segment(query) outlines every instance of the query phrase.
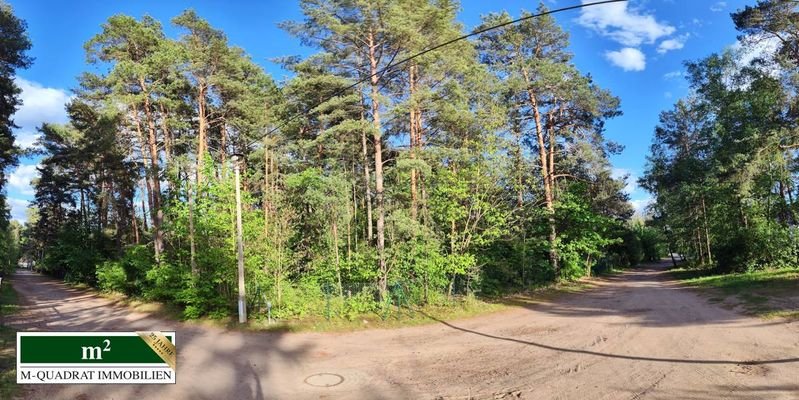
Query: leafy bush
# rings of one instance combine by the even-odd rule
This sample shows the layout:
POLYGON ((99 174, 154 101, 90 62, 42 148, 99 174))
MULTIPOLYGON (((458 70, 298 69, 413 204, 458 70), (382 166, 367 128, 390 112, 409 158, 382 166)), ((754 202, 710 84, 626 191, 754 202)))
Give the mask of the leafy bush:
POLYGON ((126 274, 123 267, 119 261, 106 261, 97 266, 96 273, 98 286, 100 290, 108 292, 118 292, 122 293, 126 292, 127 287, 126 274))
POLYGON ((120 260, 112 261, 106 261, 98 265, 95 272, 98 287, 104 291, 113 291, 131 295, 140 295, 146 288, 146 276, 153 266, 152 255, 149 249, 145 246, 131 246, 125 253, 120 260))
POLYGON ((795 244, 794 244, 789 230, 769 227, 767 223, 760 223, 745 229, 738 229, 731 235, 727 237, 716 246, 714 253, 718 270, 725 273, 730 272, 743 272, 759 270, 769 267, 776 268, 796 265, 795 244))
POLYGON ((146 286, 142 293, 144 297, 152 300, 167 301, 177 301, 180 292, 189 281, 187 275, 181 272, 181 268, 168 262, 163 262, 159 265, 153 265, 145 274, 146 286))
POLYGON ((359 315, 365 314, 376 310, 375 295, 375 288, 365 287, 360 291, 354 294, 350 297, 347 297, 344 302, 343 312, 343 316, 349 320, 353 320, 359 315))

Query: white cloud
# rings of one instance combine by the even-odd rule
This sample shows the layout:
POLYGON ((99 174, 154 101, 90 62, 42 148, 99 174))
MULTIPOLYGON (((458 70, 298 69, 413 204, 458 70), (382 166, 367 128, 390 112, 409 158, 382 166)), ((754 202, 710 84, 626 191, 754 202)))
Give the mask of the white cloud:
POLYGON ((22 149, 27 149, 31 148, 36 141, 41 137, 41 134, 37 132, 24 131, 20 131, 15 133, 16 138, 14 143, 22 149))
POLYGON ((646 57, 641 51, 635 48, 628 47, 617 51, 609 51, 605 53, 605 57, 613 64, 621 68, 625 71, 643 71, 646 66, 646 57))
POLYGON ((762 58, 769 60, 773 58, 772 55, 776 53, 781 44, 780 40, 776 37, 768 37, 758 41, 755 43, 742 43, 741 41, 737 41, 730 46, 732 51, 735 53, 737 62, 739 66, 748 66, 751 62, 757 58, 762 58))
POLYGON ((20 98, 22 101, 22 105, 13 116, 15 123, 21 127, 32 130, 38 127, 41 123, 45 122, 64 123, 68 121, 65 105, 72 97, 69 93, 61 89, 45 87, 38 83, 30 81, 20 77, 16 77, 15 82, 21 90, 20 98))
POLYGON ((710 10, 714 12, 718 12, 722 11, 727 7, 727 3, 724 1, 718 1, 710 7, 710 10))
POLYGON ((23 223, 26 221, 27 217, 26 211, 29 206, 29 201, 8 197, 7 202, 10 207, 11 211, 11 219, 19 221, 17 222, 23 223))
POLYGON ((611 177, 615 179, 625 179, 626 184, 623 191, 628 194, 632 194, 637 188, 637 177, 634 173, 627 169, 623 168, 612 168, 611 173, 611 177))
POLYGON ((37 169, 38 165, 23 164, 18 166, 9 176, 8 182, 9 186, 16 189, 21 193, 25 195, 32 195, 35 193, 31 183, 32 179, 39 177, 39 172, 37 169))
POLYGON ((668 91, 667 91, 664 93, 664 97, 668 99, 671 99, 673 96, 672 92, 668 91))
MULTIPOLYGON (((657 21, 654 16, 642 13, 637 10, 628 8, 628 3, 617 3, 605 4, 600 6, 583 8, 577 22, 581 25, 612 39, 625 46, 639 46, 645 43, 650 44, 663 37, 669 36, 675 32, 676 28, 665 23, 657 21)), ((591 0, 583 0, 584 5, 591 0)))
POLYGON ((677 70, 676 71, 672 71, 667 73, 663 75, 663 78, 667 80, 682 78, 685 75, 683 71, 677 70))
POLYGON ((654 202, 654 199, 650 196, 645 198, 630 200, 631 204, 635 210, 635 214, 641 216, 646 215, 646 208, 654 202))
POLYGON ((15 82, 21 90, 20 97, 22 104, 12 117, 19 129, 15 130, 16 144, 23 149, 30 148, 40 135, 36 130, 44 123, 65 123, 69 120, 64 106, 73 98, 68 92, 62 89, 46 87, 36 82, 30 81, 20 77, 15 77, 15 82))
MULTIPOLYGON (((19 128, 14 131, 16 144, 23 149, 30 148, 40 135, 36 129, 44 123, 65 123, 69 120, 64 106, 73 98, 67 91, 57 88, 46 87, 36 82, 30 81, 20 77, 15 77, 15 83, 21 89, 20 98, 22 104, 12 117, 15 123, 19 128)), ((8 186, 23 196, 32 196, 34 191, 30 181, 39 176, 37 165, 27 164, 21 164, 8 175, 8 186)), ((11 210, 11 218, 20 222, 25 222, 27 218, 26 213, 30 201, 8 196, 7 200, 11 210)))
POLYGON ((689 36, 688 34, 680 35, 680 36, 662 41, 658 47, 656 51, 660 54, 664 54, 669 51, 682 49, 689 36))

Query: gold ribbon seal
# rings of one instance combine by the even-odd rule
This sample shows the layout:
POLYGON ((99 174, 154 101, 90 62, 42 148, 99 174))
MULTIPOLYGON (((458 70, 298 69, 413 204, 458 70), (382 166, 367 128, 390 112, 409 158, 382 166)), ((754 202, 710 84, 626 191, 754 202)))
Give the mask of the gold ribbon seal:
POLYGON ((160 331, 148 331, 146 332, 136 332, 149 347, 166 363, 176 372, 176 349, 173 343, 160 331))

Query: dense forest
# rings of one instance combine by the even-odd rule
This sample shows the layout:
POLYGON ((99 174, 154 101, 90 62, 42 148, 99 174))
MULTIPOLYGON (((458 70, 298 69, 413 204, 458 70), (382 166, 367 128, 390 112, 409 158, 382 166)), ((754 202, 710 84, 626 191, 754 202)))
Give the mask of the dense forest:
MULTIPOLYGON (((281 27, 317 53, 307 58, 285 57, 277 60, 293 77, 277 83, 241 49, 231 45, 224 33, 189 9, 169 21, 181 32, 178 37, 166 37, 161 22, 149 17, 111 16, 84 45, 91 71, 81 75, 68 108, 69 124, 43 124, 34 152, 42 160, 20 252, 40 270, 69 281, 181 306, 187 318, 233 314, 237 295, 233 155, 240 155, 246 294, 251 308, 270 300, 278 318, 318 313, 332 298, 336 315, 347 316, 378 310, 400 297, 410 304, 440 304, 462 296, 491 296, 580 277, 660 256, 659 230, 629 220, 633 214, 623 180, 612 177, 609 158, 623 149, 603 136, 605 121, 621 114, 619 100, 573 65, 567 35, 549 14, 524 20, 395 64, 426 49, 464 34, 464 27, 455 19, 460 5, 449 0, 301 0, 303 20, 282 22, 281 27)), ((484 15, 481 29, 510 22, 509 13, 484 15)), ((522 16, 546 13, 544 6, 522 16)), ((16 153, 12 148, 1 148, 3 156, 16 153)))
POLYGON ((799 136, 799 98, 797 92, 799 81, 799 15, 795 1, 767 0, 732 13, 732 19, 739 32, 739 47, 685 64, 692 95, 678 101, 671 110, 663 112, 656 130, 646 176, 639 182, 657 196, 652 209, 657 224, 674 250, 686 255, 694 265, 715 268, 720 272, 739 272, 772 267, 795 266, 799 255, 797 187, 799 136))
POLYGON ((14 79, 16 70, 27 68, 33 60, 26 53, 31 47, 31 42, 26 33, 26 23, 15 16, 10 6, 0 0, 0 274, 12 272, 21 256, 21 244, 22 226, 16 221, 10 221, 9 206, 4 188, 9 179, 8 174, 9 169, 17 165, 20 150, 15 144, 13 115, 21 104, 19 87, 15 83, 14 79))

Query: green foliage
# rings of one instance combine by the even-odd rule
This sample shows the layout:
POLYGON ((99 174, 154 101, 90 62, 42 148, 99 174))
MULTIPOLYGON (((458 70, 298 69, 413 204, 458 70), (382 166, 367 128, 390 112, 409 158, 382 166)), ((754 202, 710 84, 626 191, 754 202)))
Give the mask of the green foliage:
MULTIPOLYGON (((8 282, 6 278, 0 287, 0 317, 14 313, 16 311, 19 301, 18 295, 14 289, 12 283, 8 282)), ((0 324, 0 328, 4 325, 0 324)))
POLYGON ((0 397, 5 398, 14 398, 19 395, 20 387, 16 382, 16 358, 14 349, 16 341, 16 330, 10 327, 4 325, 0 325, 0 397))
POLYGON ((145 273, 146 284, 142 291, 143 296, 148 299, 185 304, 187 301, 179 301, 182 297, 184 288, 190 287, 191 281, 185 271, 177 265, 171 264, 167 262, 163 262, 159 264, 155 264, 145 273))
POLYGON ((3 0, 0 4, 0 142, 0 231, 4 231, 8 228, 9 220, 9 210, 4 189, 8 179, 7 171, 18 163, 19 150, 15 144, 15 137, 12 131, 14 127, 12 117, 21 103, 19 96, 20 90, 15 82, 16 70, 29 67, 33 59, 26 54, 31 47, 31 42, 26 33, 27 24, 15 15, 11 6, 3 0))
POLYGON ((12 273, 16 268, 22 255, 22 226, 16 221, 11 221, 4 230, 0 230, 0 275, 7 275, 12 273))
POLYGON ((349 320, 353 320, 359 316, 376 311, 376 305, 374 301, 375 295, 374 291, 364 287, 363 289, 345 300, 342 315, 349 320))
POLYGON ((748 312, 761 317, 778 317, 796 319, 799 315, 795 294, 799 287, 799 270, 793 266, 788 268, 766 269, 751 272, 718 274, 718 271, 709 273, 706 269, 702 274, 690 274, 691 271, 676 271, 675 275, 688 285, 700 288, 711 289, 717 300, 725 303, 730 306, 739 306, 748 312))
POLYGON ((96 266, 97 285, 101 290, 118 292, 130 295, 140 295, 148 286, 146 281, 148 272, 152 270, 153 266, 152 252, 146 246, 130 246, 126 251, 120 260, 104 262, 96 266))
POLYGON ((556 209, 561 227, 561 233, 558 244, 562 263, 562 277, 571 280, 590 274, 594 265, 606 252, 609 246, 620 243, 624 240, 616 236, 619 222, 591 210, 591 206, 584 194, 586 189, 585 184, 573 184, 561 197, 556 209))
POLYGON ((61 278, 68 282, 77 283, 87 283, 92 284, 96 283, 95 265, 103 259, 101 247, 105 239, 100 236, 92 233, 75 225, 70 225, 65 226, 47 252, 41 264, 44 271, 61 278), (85 245, 89 243, 89 248, 85 245))
POLYGON ((618 250, 618 254, 622 257, 622 261, 621 265, 626 266, 632 266, 636 265, 645 259, 645 251, 641 236, 633 230, 625 230, 625 231, 622 237, 623 242, 623 246, 618 250))
MULTIPOLYGON (((641 183, 657 197, 653 209, 656 224, 669 248, 686 256, 692 265, 706 265, 721 272, 740 272, 795 264, 799 250, 795 232, 797 209, 793 194, 797 173, 795 147, 799 139, 795 129, 796 79, 799 65, 794 39, 781 40, 777 53, 765 52, 745 65, 740 62, 741 57, 732 50, 687 63, 692 95, 677 102, 671 110, 663 112, 653 141, 648 170, 641 183)), ((782 1, 761 1, 755 6, 747 6, 732 15, 742 42, 748 44, 758 43, 767 37, 778 39, 795 25, 797 12, 794 6, 782 1)))
MULTIPOLYGON (((25 231, 27 255, 49 273, 109 290, 179 305, 185 318, 222 318, 236 314, 238 279, 236 189, 240 190, 245 285, 249 316, 262 318, 268 302, 276 319, 315 317, 354 319, 365 314, 387 319, 392 310, 420 306, 470 305, 476 295, 497 295, 585 275, 655 255, 658 239, 645 231, 631 233, 622 223, 632 214, 622 179, 613 179, 608 157, 620 147, 603 138, 604 121, 618 114, 619 101, 571 63, 566 34, 549 15, 491 32, 475 42, 461 41, 411 61, 405 69, 375 76, 362 85, 351 85, 392 62, 462 33, 455 2, 301 0, 303 21, 283 23, 283 28, 320 52, 307 58, 282 60, 294 77, 278 85, 241 49, 229 45, 225 34, 189 9, 171 21, 182 33, 173 39, 152 17, 112 16, 85 45, 88 59, 99 72, 81 75, 67 124, 41 127, 41 177, 36 186, 36 218, 25 231), (230 153, 242 153, 238 189, 230 153)), ((484 23, 508 21, 509 15, 492 15, 484 23)))
POLYGON ((127 290, 126 274, 124 269, 120 262, 116 261, 106 261, 96 267, 97 284, 100 289, 104 291, 125 293, 127 290))
POLYGON ((791 233, 789 229, 775 229, 759 224, 748 229, 744 228, 736 230, 723 242, 718 246, 717 267, 720 272, 742 272, 753 271, 766 268, 782 268, 795 265, 796 261, 797 242, 791 239, 791 233))
POLYGON ((666 249, 663 248, 663 244, 665 240, 659 230, 653 227, 638 224, 634 229, 636 235, 640 240, 642 251, 642 260, 650 262, 658 261, 662 257, 666 255, 666 249))

